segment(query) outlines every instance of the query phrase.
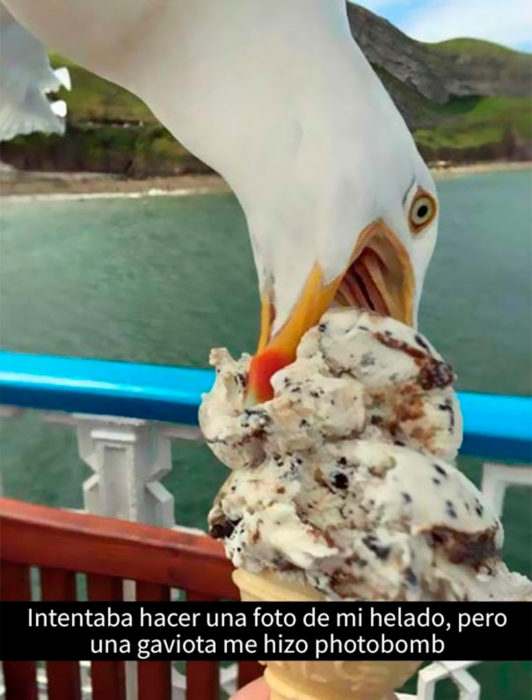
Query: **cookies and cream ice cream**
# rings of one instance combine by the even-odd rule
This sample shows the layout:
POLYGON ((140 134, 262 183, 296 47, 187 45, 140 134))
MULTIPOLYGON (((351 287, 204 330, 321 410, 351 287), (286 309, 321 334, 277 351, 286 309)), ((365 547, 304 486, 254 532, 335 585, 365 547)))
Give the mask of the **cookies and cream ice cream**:
POLYGON ((510 573, 499 558, 504 534, 500 522, 474 485, 452 465, 462 438, 461 416, 453 387, 454 373, 424 337, 401 323, 368 311, 332 310, 301 339, 296 362, 273 375, 274 398, 260 405, 246 407, 246 385, 250 356, 234 361, 225 350, 214 350, 210 358, 217 371, 216 383, 200 408, 200 422, 207 441, 220 460, 233 470, 218 494, 209 516, 210 534, 223 539, 227 553, 235 565, 251 572, 276 572, 282 579, 310 586, 330 599, 409 600, 479 600, 520 598, 532 594, 532 584, 522 576, 510 573))

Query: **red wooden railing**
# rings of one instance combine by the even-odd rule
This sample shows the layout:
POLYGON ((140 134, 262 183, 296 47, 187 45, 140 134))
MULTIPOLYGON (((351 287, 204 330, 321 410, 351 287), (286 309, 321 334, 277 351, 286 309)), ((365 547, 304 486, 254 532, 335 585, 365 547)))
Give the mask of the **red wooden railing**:
MULTIPOLYGON (((185 590, 187 600, 210 601, 221 599, 238 599, 238 592, 230 577, 232 568, 219 543, 205 536, 174 531, 125 521, 78 513, 0 498, 0 600, 31 600, 30 566, 40 568, 41 599, 45 601, 61 601, 76 600, 76 573, 86 573, 88 599, 96 601, 113 601, 123 599, 123 580, 136 581, 136 599, 146 601, 170 600, 170 588, 185 590)), ((125 700, 125 662, 99 661, 91 664, 92 693, 95 700, 125 700)), ((137 662, 138 697, 153 700, 171 700, 171 662, 159 661, 137 662)), ((46 664, 49 700, 78 700, 81 696, 79 663, 75 661, 51 661, 46 664)), ((187 700, 219 700, 219 663, 205 660, 186 663, 187 700)), ((37 690, 35 662, 3 662, 6 700, 37 700, 37 690)), ((238 682, 239 687, 261 674, 262 668, 255 662, 239 662, 238 682)))

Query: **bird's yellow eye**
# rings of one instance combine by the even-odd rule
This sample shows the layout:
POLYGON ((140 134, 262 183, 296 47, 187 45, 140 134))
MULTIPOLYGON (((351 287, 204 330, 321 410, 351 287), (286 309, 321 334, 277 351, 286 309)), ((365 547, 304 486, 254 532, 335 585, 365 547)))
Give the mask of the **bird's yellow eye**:
POLYGON ((422 231, 434 218, 436 214, 437 208, 436 202, 432 196, 426 192, 420 190, 415 197, 411 205, 409 213, 409 225, 412 232, 416 234, 422 231))

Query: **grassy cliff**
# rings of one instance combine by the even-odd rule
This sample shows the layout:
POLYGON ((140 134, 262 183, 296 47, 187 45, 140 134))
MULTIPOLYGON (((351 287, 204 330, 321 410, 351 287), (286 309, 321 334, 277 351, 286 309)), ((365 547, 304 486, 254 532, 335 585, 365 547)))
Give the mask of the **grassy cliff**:
POLYGON ((478 61, 492 67, 494 72, 504 76, 512 94, 501 94, 453 96, 444 104, 427 102, 428 124, 414 129, 414 135, 421 149, 445 156, 447 150, 450 158, 477 154, 479 159, 487 158, 530 159, 532 136, 532 105, 530 76, 532 65, 532 56, 491 42, 473 39, 459 38, 427 46, 435 54, 443 52, 453 57, 456 62, 464 63, 478 61), (520 82, 524 77, 526 84, 512 87, 512 81, 518 76, 520 82))

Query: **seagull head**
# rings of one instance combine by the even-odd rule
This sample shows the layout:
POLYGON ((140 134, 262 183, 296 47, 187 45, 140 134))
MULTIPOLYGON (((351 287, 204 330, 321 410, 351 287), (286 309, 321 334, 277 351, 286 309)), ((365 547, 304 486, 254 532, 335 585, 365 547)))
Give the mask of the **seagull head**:
POLYGON ((301 337, 333 305, 370 309, 415 327, 424 277, 437 237, 438 201, 434 182, 401 115, 355 44, 348 59, 339 62, 329 79, 300 97, 298 111, 293 108, 284 133, 278 153, 265 153, 263 163, 275 163, 276 179, 265 174, 261 198, 245 207, 259 279, 262 305, 260 340, 250 368, 249 403, 264 401, 272 396, 271 375, 294 360, 301 337))

